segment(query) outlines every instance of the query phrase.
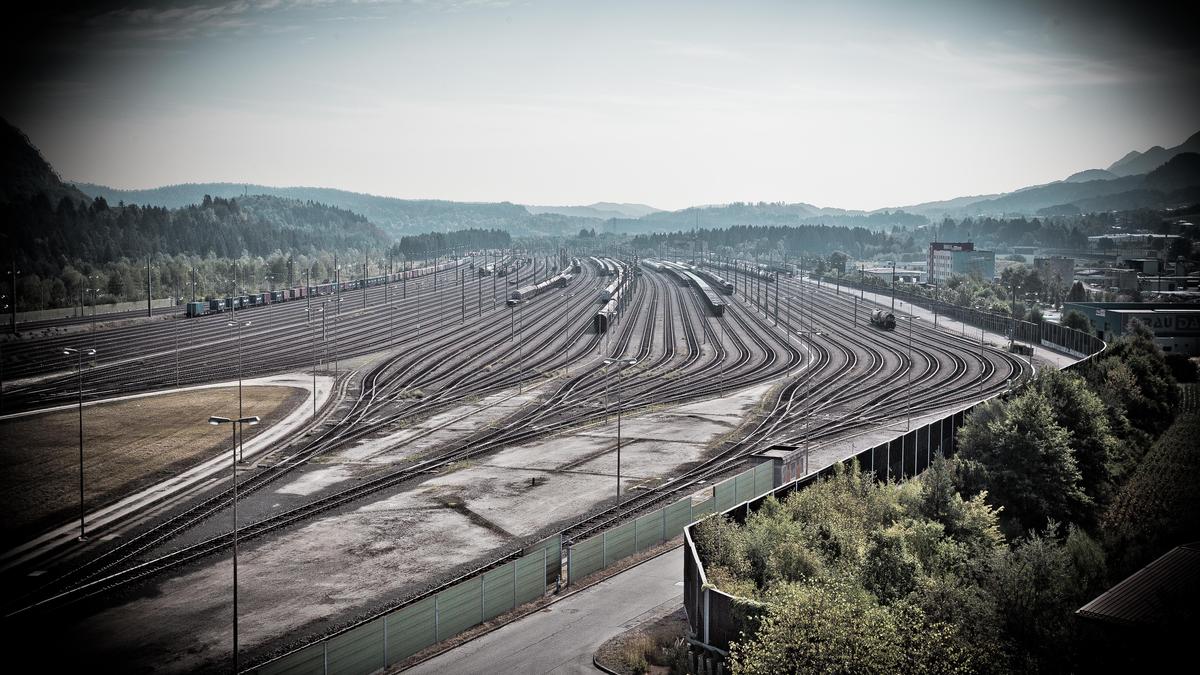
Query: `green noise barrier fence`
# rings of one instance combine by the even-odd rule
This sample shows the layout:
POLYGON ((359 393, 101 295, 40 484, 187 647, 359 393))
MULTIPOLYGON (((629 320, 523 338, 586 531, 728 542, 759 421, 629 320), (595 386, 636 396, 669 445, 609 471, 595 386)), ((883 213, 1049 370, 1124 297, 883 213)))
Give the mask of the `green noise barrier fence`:
MULTIPOLYGON (((396 664, 433 645, 538 598, 559 581, 563 548, 560 533, 526 550, 524 555, 430 594, 406 606, 375 617, 258 666, 250 672, 265 675, 365 675, 396 664)), ((567 549, 567 584, 606 568, 621 559, 652 548, 682 534, 686 524, 774 490, 773 462, 766 461, 712 486, 710 495, 695 503, 691 495, 590 538, 574 544, 567 549)))
POLYGON ((567 582, 573 583, 605 568, 621 559, 644 551, 680 535, 687 524, 712 513, 721 511, 770 491, 775 487, 772 461, 766 461, 712 487, 710 496, 698 502, 693 502, 693 495, 686 496, 675 502, 592 537, 570 545, 567 550, 567 582))
POLYGON ((364 675, 395 664, 426 648, 542 596, 549 585, 558 579, 561 566, 561 535, 555 535, 531 548, 522 556, 429 595, 411 604, 361 623, 264 664, 253 671, 262 675, 364 675))

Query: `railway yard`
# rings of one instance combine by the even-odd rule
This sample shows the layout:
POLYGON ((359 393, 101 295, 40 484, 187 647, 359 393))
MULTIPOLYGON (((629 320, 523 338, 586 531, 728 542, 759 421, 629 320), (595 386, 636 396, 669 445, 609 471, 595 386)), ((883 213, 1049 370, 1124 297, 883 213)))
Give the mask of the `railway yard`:
MULTIPOLYGON (((564 541, 582 539, 743 469, 750 455, 774 445, 810 447, 828 453, 924 416, 964 407, 1027 377, 1036 362, 910 313, 871 302, 867 294, 796 277, 759 278, 724 269, 600 254, 567 257, 511 254, 462 258, 429 274, 322 291, 246 309, 185 317, 182 309, 90 325, 87 319, 49 321, 4 344, 3 425, 33 427, 54 415, 57 481, 72 480, 74 403, 82 397, 86 425, 102 425, 98 401, 137 395, 137 407, 105 421, 105 443, 120 444, 120 415, 158 432, 160 446, 187 428, 191 451, 154 457, 154 468, 133 452, 85 464, 87 542, 76 541, 78 503, 69 489, 38 492, 36 467, 6 477, 8 491, 26 495, 58 537, 24 528, 11 529, 0 566, 10 633, 54 629, 56 640, 78 646, 80 658, 163 672, 229 668, 229 562, 233 542, 229 428, 206 425, 209 416, 259 415, 265 427, 236 468, 242 665, 253 664, 404 601, 561 531, 564 541), (237 386, 261 379, 238 410, 237 386), (873 324, 871 311, 894 313, 891 327, 873 324), (78 364, 64 349, 95 349, 78 364), (496 265, 520 261, 520 268, 499 277, 496 265), (284 378, 281 389, 267 397, 269 378, 284 378), (123 489, 137 496, 118 510, 123 489)), ((100 437, 87 436, 87 452, 102 452, 100 437)))

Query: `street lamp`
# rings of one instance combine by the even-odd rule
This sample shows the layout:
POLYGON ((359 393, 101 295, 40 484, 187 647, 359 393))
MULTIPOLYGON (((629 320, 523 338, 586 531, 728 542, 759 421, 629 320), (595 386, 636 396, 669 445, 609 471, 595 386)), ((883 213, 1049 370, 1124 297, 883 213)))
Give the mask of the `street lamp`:
POLYGON ((240 424, 246 423, 252 426, 258 424, 260 420, 259 416, 241 417, 234 419, 214 416, 210 416, 208 423, 215 426, 230 422, 233 433, 234 442, 233 446, 232 467, 233 492, 232 501, 233 539, 232 547, 233 553, 233 647, 234 673, 238 673, 238 624, 237 593, 238 589, 237 578, 237 475, 237 456, 239 436, 238 432, 240 424))
POLYGON ((83 542, 87 541, 85 530, 84 489, 84 475, 83 454, 84 450, 83 417, 82 405, 83 401, 82 391, 83 387, 82 370, 82 362, 83 356, 95 356, 97 352, 94 348, 80 349, 67 347, 61 351, 64 356, 76 355, 78 359, 77 364, 78 388, 79 446, 79 483, 80 505, 80 534, 77 541, 83 542))
POLYGON ((568 317, 569 303, 569 299, 574 297, 576 293, 567 293, 565 290, 562 295, 563 297, 563 319, 565 346, 564 345, 565 374, 569 376, 570 352, 571 341, 570 336, 570 327, 568 317))
MULTIPOLYGON (((618 388, 617 386, 618 400, 617 431, 617 469, 616 473, 617 483, 616 487, 617 501, 619 507, 621 503, 621 482, 620 475, 621 447, 621 410, 622 406, 621 395, 621 372, 619 369, 618 374, 618 388)), ((608 397, 607 391, 608 375, 608 366, 614 364, 619 364, 628 366, 632 366, 637 363, 637 359, 618 359, 608 358, 603 361, 605 368, 606 406, 606 412, 608 397)))
MULTIPOLYGON (((237 343, 237 359, 239 410, 239 416, 242 415, 243 398, 242 385, 241 339, 241 328, 250 326, 252 321, 234 321, 226 322, 231 329, 231 339, 233 336, 233 328, 237 329, 236 341, 237 343)), ((240 448, 242 457, 240 461, 244 461, 244 448, 240 448)))
MULTIPOLYGON (((312 374, 313 388, 313 416, 315 420, 317 413, 317 383, 318 355, 315 325, 311 320, 311 315, 315 311, 311 308, 305 308, 306 320, 310 327, 313 337, 313 351, 314 365, 312 374)), ((321 314, 322 337, 324 340, 325 312, 324 302, 322 306, 315 310, 321 314)))

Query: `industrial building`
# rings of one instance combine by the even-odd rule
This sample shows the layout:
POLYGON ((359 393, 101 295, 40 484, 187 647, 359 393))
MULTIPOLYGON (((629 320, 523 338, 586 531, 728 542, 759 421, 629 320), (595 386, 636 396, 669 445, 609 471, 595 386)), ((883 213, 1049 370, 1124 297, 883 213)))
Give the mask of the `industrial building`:
POLYGON ((990 281, 995 277, 995 256, 993 251, 975 250, 973 242, 931 242, 929 246, 928 261, 928 278, 931 283, 942 284, 952 275, 968 276, 976 272, 983 280, 990 281))
POLYGON ((1168 353, 1176 352, 1194 356, 1200 355, 1200 303, 1142 303, 1068 302, 1063 305, 1063 313, 1074 310, 1087 317, 1098 338, 1108 341, 1121 337, 1128 331, 1129 323, 1135 319, 1147 326, 1155 334, 1155 341, 1168 353))
POLYGON ((1034 257, 1034 268, 1038 273, 1044 283, 1054 283, 1057 277, 1059 285, 1067 289, 1074 283, 1074 259, 1062 256, 1034 257))
POLYGON ((898 268, 894 270, 890 267, 873 267, 862 270, 865 275, 875 277, 889 285, 892 283, 894 274, 895 281, 900 283, 921 284, 926 283, 926 275, 924 271, 898 268))

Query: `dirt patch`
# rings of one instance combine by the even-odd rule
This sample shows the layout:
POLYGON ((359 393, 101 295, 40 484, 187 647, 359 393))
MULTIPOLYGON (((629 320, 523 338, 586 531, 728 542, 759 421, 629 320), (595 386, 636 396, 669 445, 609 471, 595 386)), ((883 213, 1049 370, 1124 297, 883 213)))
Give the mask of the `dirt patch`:
POLYGON ((669 608, 667 614, 652 617, 628 630, 609 639, 595 651, 594 660, 605 668, 623 675, 634 675, 638 673, 666 674, 687 673, 687 643, 688 625, 684 609, 676 605, 672 612, 669 608))
MULTIPOLYGON (((216 427, 204 423, 212 413, 232 417, 237 413, 237 387, 200 389, 84 407, 84 475, 86 508, 92 510, 169 477, 229 447, 231 436, 228 426, 216 427)), ((11 545, 79 513, 79 417, 76 408, 0 421, 0 507, 6 515, 0 527, 0 540, 11 545)), ((307 393, 293 387, 252 386, 243 388, 243 410, 245 415, 259 415, 264 423, 245 429, 245 441, 253 438, 305 400, 307 393)))

